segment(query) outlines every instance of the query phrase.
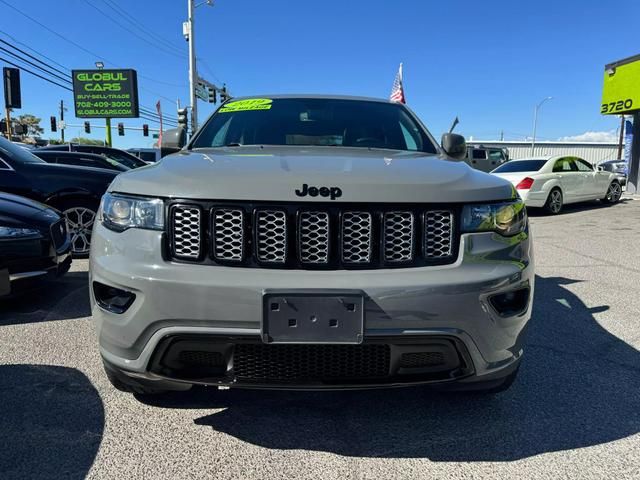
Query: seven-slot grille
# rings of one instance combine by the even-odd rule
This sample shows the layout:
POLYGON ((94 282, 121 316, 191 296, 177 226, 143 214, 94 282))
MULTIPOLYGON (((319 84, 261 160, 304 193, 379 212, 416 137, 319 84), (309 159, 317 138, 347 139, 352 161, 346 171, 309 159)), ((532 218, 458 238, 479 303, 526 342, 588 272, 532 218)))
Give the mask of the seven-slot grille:
POLYGON ((313 209, 294 206, 264 206, 253 204, 228 206, 215 204, 174 204, 170 206, 169 221, 170 256, 178 260, 248 266, 303 268, 347 268, 352 267, 375 268, 398 266, 416 266, 452 263, 457 252, 457 240, 455 228, 455 209, 419 207, 395 208, 388 206, 358 208, 323 206, 313 209))

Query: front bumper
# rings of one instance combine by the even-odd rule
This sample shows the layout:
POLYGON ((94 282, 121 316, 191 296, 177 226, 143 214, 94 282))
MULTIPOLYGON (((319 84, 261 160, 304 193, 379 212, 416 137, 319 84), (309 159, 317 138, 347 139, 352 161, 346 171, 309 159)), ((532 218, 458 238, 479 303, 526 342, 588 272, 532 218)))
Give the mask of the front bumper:
MULTIPOLYGON (((364 344, 379 342, 394 345, 409 340, 418 344, 441 338, 455 343, 458 354, 466 363, 456 370, 456 375, 435 380, 475 381, 512 371, 522 355, 523 334, 530 316, 534 282, 533 255, 528 232, 510 239, 491 233, 466 234, 462 236, 458 260, 452 265, 385 270, 335 271, 278 270, 182 264, 165 261, 161 255, 162 233, 132 229, 117 234, 96 223, 93 234, 89 282, 97 282, 135 293, 135 300, 123 314, 112 313, 98 306, 91 288, 93 315, 97 326, 102 357, 109 367, 139 378, 160 379, 164 374, 153 365, 165 339, 186 336, 217 338, 232 344, 242 341, 260 344, 263 293, 267 289, 325 291, 329 289, 360 290, 365 298, 364 344), (511 315, 500 315, 488 299, 494 295, 528 287, 529 294, 524 309, 511 315)), ((226 376, 206 383, 240 386, 237 378, 226 376)), ((199 380, 174 377, 168 378, 195 383, 199 380)), ((397 379, 388 379, 380 384, 395 384, 397 379)))
POLYGON ((33 281, 54 278, 64 274, 69 270, 72 261, 71 254, 71 245, 68 240, 57 248, 53 244, 49 238, 30 238, 24 239, 0 240, 0 247, 2 253, 0 260, 1 267, 0 272, 0 296, 6 296, 17 292, 31 285, 33 281))

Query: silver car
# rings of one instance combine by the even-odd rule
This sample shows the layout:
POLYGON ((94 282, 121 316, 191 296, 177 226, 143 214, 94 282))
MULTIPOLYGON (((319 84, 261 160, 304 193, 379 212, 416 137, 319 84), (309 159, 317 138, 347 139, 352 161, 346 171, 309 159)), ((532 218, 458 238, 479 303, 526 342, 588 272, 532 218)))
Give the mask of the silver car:
POLYGON ((100 350, 109 379, 119 389, 143 394, 187 389, 195 384, 258 388, 337 389, 426 384, 444 388, 501 392, 514 382, 522 357, 524 333, 531 314, 534 285, 533 253, 526 209, 509 181, 475 170, 461 161, 467 151, 463 137, 445 133, 439 146, 412 111, 403 105, 378 99, 300 95, 240 98, 223 104, 204 124, 187 147, 159 163, 118 175, 103 198, 91 245, 90 286, 93 315, 98 327, 100 350))

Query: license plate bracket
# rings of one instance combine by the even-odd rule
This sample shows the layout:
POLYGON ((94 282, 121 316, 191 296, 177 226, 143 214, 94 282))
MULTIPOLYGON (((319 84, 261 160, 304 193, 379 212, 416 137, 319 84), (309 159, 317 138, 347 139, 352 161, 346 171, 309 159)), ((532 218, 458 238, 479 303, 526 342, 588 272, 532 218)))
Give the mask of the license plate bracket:
POLYGON ((344 344, 362 344, 364 327, 364 296, 360 293, 312 293, 278 292, 263 294, 263 304, 262 339, 264 343, 344 344))

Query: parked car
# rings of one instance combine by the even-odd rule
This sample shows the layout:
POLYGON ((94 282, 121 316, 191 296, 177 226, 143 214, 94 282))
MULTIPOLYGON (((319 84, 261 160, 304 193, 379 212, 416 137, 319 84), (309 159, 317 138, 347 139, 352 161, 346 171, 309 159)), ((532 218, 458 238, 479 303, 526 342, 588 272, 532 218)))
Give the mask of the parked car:
POLYGON ((73 255, 86 256, 89 252, 93 224, 100 200, 108 186, 119 172, 111 170, 48 163, 24 149, 14 145, 4 138, 0 138, 0 191, 23 196, 51 206, 61 211, 66 218, 71 238, 73 255))
POLYGON ((506 149, 494 147, 486 147, 481 145, 479 146, 467 146, 467 153, 464 159, 465 162, 475 169, 486 172, 490 172, 496 168, 509 160, 506 149))
POLYGON ((41 151, 63 151, 89 153, 103 156, 107 158, 118 162, 131 169, 142 167, 147 165, 147 163, 135 156, 125 151, 109 147, 89 145, 73 144, 67 144, 63 145, 50 145, 42 148, 41 151))
POLYGON ((617 177, 621 184, 621 185, 625 186, 627 181, 627 174, 628 164, 623 160, 617 159, 619 160, 611 160, 602 162, 598 164, 596 168, 599 167, 605 171, 614 173, 617 177))
POLYGON ((126 151, 136 156, 147 163, 155 163, 159 161, 162 157, 160 149, 154 148, 131 148, 126 151))
POLYGON ((60 213, 48 206, 26 198, 0 192, 0 297, 14 293, 24 284, 47 277, 56 277, 64 274, 69 270, 71 262, 71 240, 68 234, 65 220, 60 213))
POLYGON ((78 152, 54 151, 35 149, 30 152, 49 163, 54 163, 89 167, 100 168, 122 172, 130 169, 121 163, 105 156, 78 152))
POLYGON ((462 160, 467 149, 463 136, 445 133, 440 147, 408 106, 386 100, 325 96, 278 96, 236 99, 226 103, 209 118, 185 149, 153 165, 118 175, 105 195, 94 231, 89 270, 93 317, 99 331, 99 346, 108 377, 116 388, 141 394, 186 389, 195 384, 264 388, 355 388, 426 384, 443 388, 500 391, 509 387, 516 377, 533 299, 534 269, 526 209, 508 181, 470 168, 462 160))
POLYGON ((512 160, 496 169, 492 173, 497 176, 508 180, 512 183, 527 206, 544 208, 549 214, 559 214, 565 204, 574 203, 599 199, 608 203, 615 203, 619 201, 622 194, 621 183, 615 174, 597 169, 581 158, 566 156, 551 156, 553 157, 512 160))

